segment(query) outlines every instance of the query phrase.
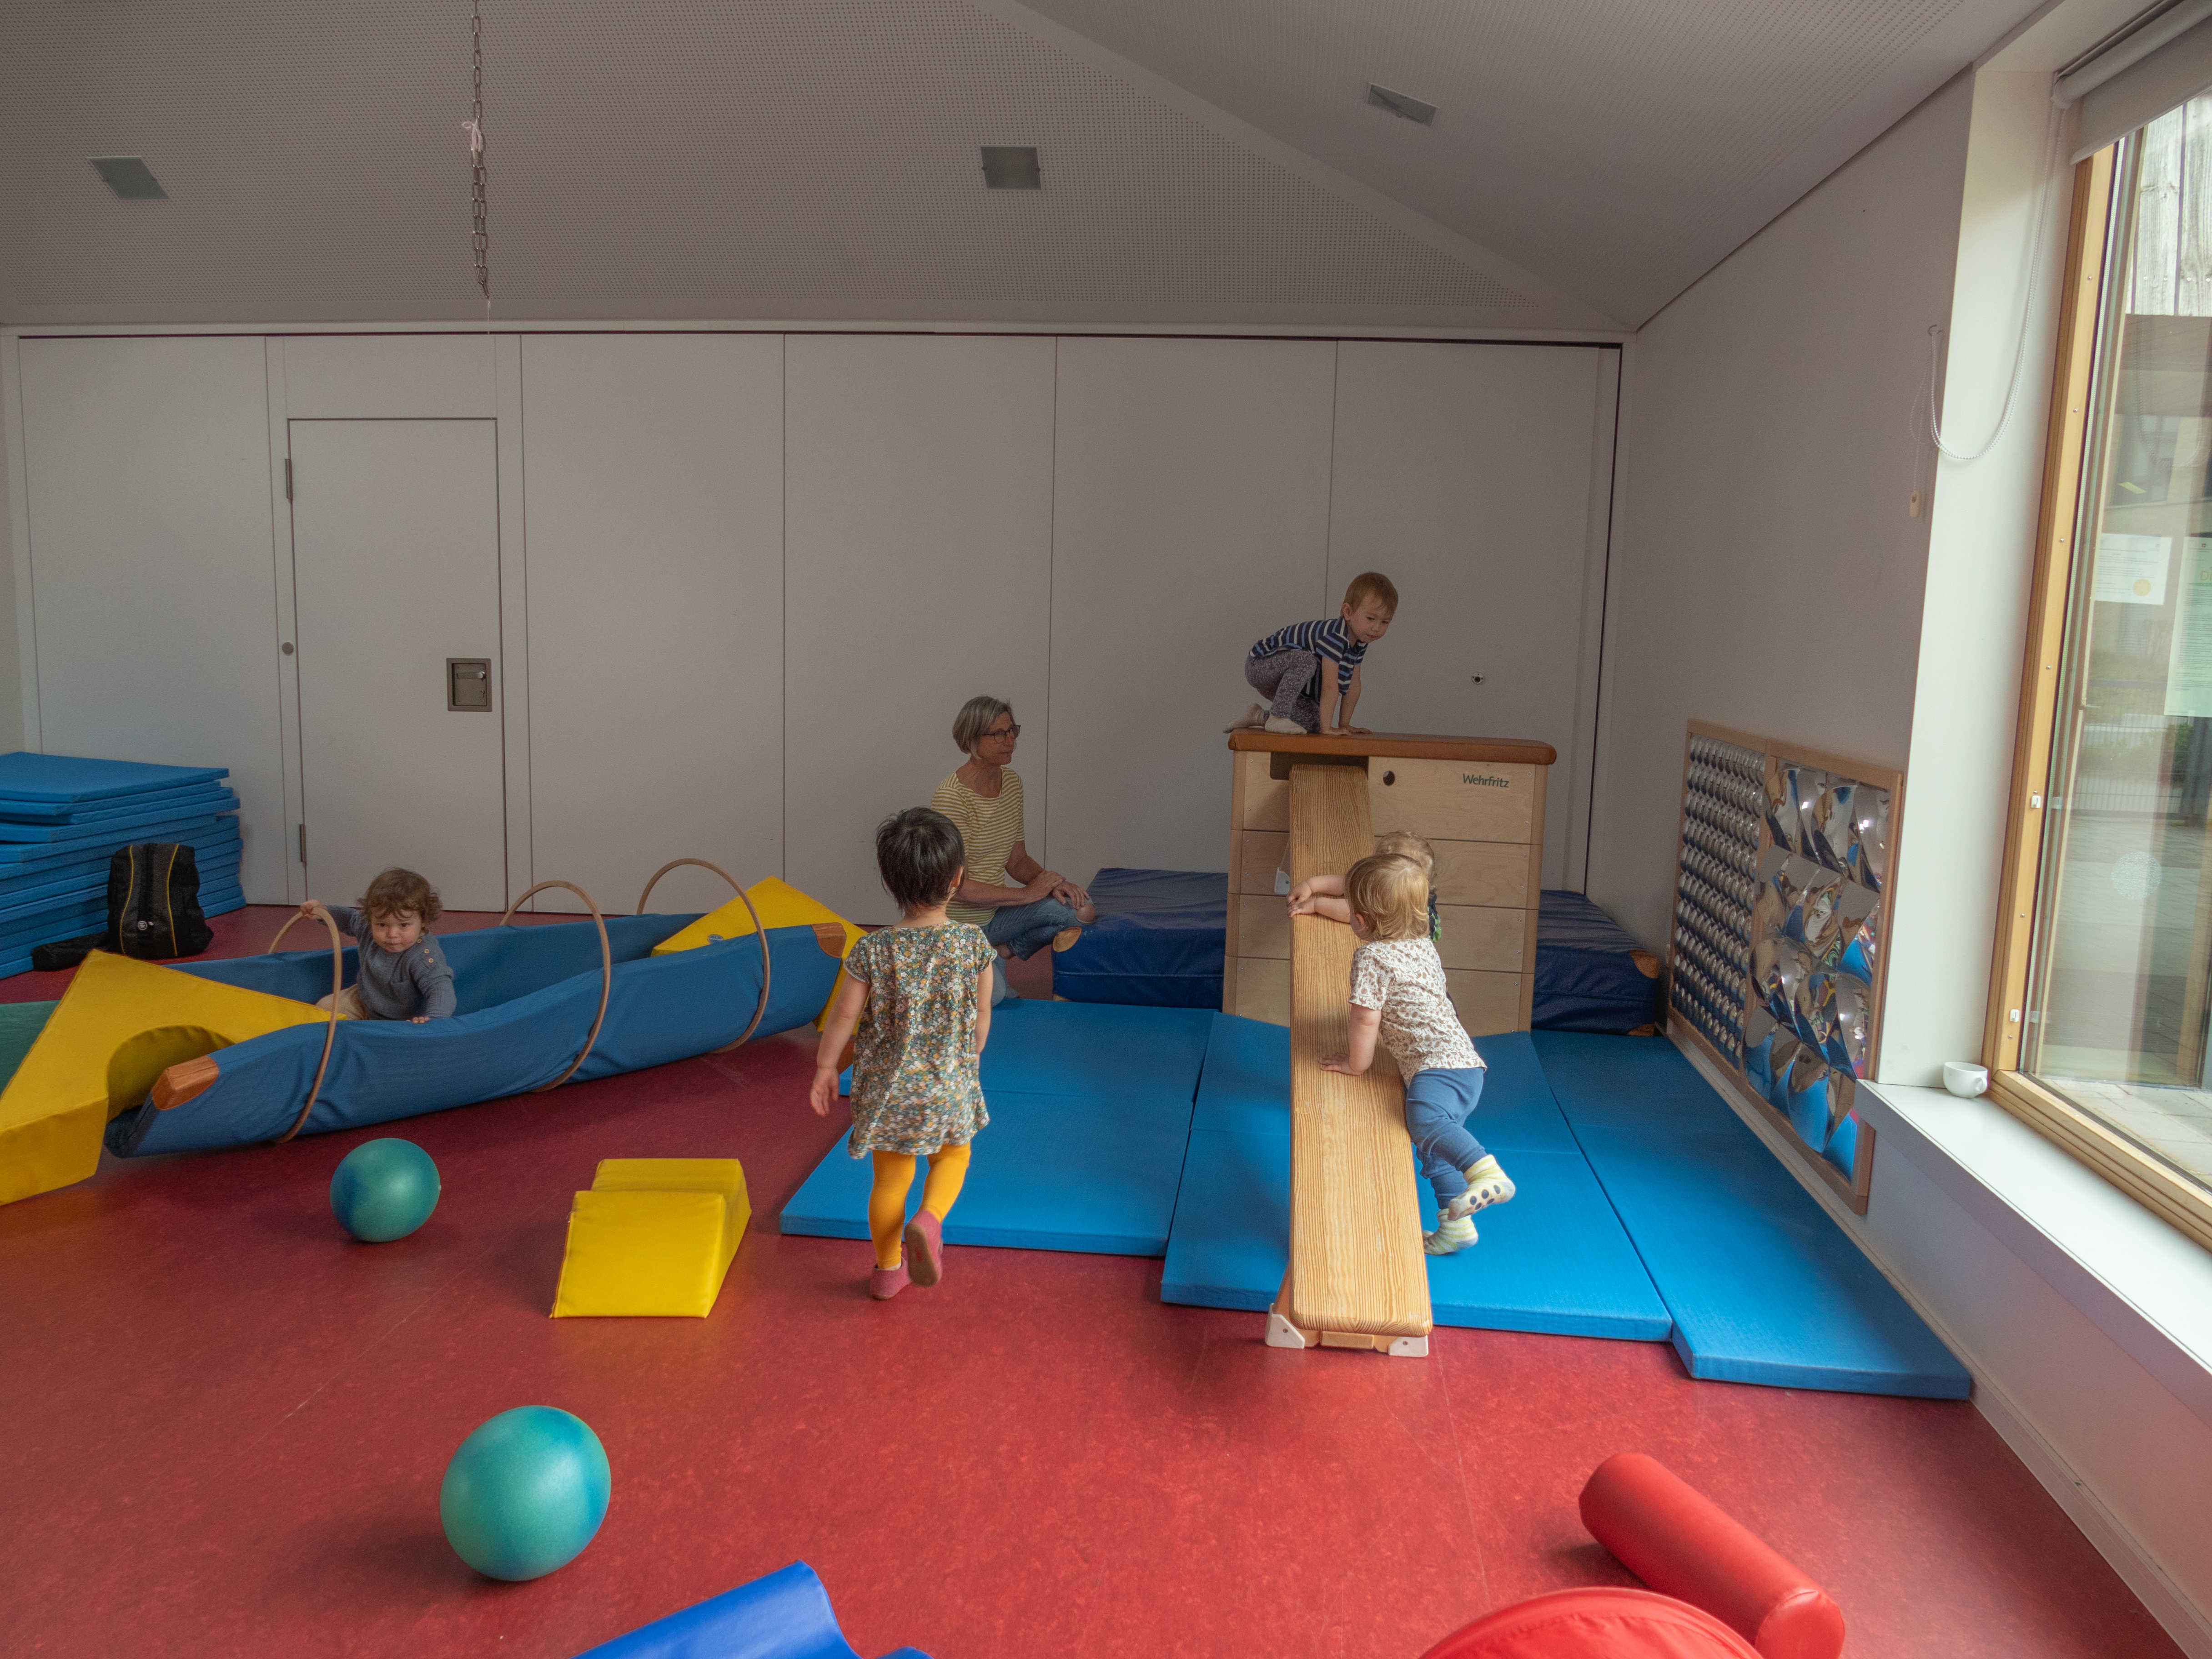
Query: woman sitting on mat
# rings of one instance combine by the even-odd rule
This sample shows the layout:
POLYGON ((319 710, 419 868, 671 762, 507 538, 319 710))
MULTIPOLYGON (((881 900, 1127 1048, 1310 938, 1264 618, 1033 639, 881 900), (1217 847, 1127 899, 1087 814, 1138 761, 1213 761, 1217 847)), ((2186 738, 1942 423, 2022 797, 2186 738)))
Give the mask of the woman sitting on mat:
POLYGON ((1020 730, 1006 702, 977 696, 963 705, 953 726, 953 739, 969 758, 938 786, 930 805, 959 828, 966 848, 966 875, 947 909, 951 919, 981 927, 1001 960, 994 976, 993 1006, 1012 995, 1003 963, 1009 957, 1026 960, 1047 945, 1064 951, 1079 939, 1081 927, 1096 920, 1087 891, 1036 863, 1025 848, 1022 780, 1009 765, 1020 730))

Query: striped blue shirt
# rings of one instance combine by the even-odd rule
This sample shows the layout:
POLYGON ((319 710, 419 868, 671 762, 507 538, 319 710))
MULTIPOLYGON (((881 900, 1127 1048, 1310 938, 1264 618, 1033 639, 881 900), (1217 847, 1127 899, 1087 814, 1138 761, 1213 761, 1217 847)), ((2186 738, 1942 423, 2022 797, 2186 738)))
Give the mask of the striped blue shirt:
MULTIPOLYGON (((1308 651, 1336 663, 1339 696, 1348 696, 1353 673, 1364 658, 1367 643, 1355 640, 1340 616, 1291 625, 1257 641, 1249 655, 1252 658, 1263 658, 1294 650, 1308 651)), ((1304 694, 1317 701, 1320 694, 1320 670, 1318 663, 1304 694)))

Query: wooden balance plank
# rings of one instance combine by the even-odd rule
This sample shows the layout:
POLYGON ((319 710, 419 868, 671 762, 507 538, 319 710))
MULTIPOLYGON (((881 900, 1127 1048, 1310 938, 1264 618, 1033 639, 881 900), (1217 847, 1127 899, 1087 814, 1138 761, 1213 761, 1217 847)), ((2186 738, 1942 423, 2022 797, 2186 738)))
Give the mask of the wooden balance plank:
MULTIPOLYGON (((1291 1218, 1288 1274, 1268 1325, 1272 1346, 1369 1347, 1401 1354, 1425 1354, 1432 1322, 1410 1142, 1404 1123, 1402 1084, 1390 1054, 1379 1048, 1369 1073, 1358 1079, 1322 1070, 1321 1057, 1346 1053, 1350 964, 1357 941, 1350 928, 1320 918, 1299 917, 1291 923, 1291 1218)), ((1365 772, 1344 766, 1297 765, 1291 769, 1290 873, 1294 883, 1321 873, 1341 873, 1373 848, 1365 772)))

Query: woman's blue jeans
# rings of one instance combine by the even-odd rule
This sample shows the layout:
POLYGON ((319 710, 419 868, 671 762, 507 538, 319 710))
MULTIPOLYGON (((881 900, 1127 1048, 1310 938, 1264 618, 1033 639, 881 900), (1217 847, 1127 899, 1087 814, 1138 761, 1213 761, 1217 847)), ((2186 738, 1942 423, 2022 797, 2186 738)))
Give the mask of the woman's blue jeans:
POLYGON ((1025 905, 1004 907, 994 910, 984 930, 987 939, 995 946, 1005 945, 1014 957, 1024 960, 1049 945, 1056 934, 1079 921, 1079 912, 1055 898, 1050 896, 1025 905))

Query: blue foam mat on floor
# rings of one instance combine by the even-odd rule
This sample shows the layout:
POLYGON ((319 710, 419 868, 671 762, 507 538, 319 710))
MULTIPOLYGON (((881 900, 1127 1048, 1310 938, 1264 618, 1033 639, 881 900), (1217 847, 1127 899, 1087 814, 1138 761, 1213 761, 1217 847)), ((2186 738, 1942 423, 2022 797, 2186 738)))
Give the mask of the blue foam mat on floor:
POLYGON ((1194 1093, 1214 1013, 1206 1010, 1019 1000, 994 1008, 980 1073, 988 1100, 998 1090, 1022 1093, 1089 1093, 1139 1097, 1165 1093, 1188 1106, 1194 1093))
MULTIPOLYGON (((1208 1039, 1193 1122, 1194 1130, 1288 1135, 1289 1132, 1289 1053, 1287 1028, 1228 1015, 1217 1015, 1208 1039)), ((1468 1127, 1486 1146, 1499 1150, 1576 1152, 1577 1142, 1548 1085, 1528 1032, 1484 1036, 1477 1046, 1488 1070, 1480 1102, 1468 1127)))
MULTIPOLYGON (((1521 1190, 1513 1201, 1478 1213, 1480 1242, 1470 1249, 1428 1263, 1432 1316, 1439 1325, 1643 1340, 1665 1340, 1672 1322, 1620 1224, 1578 1152, 1500 1154, 1521 1190)), ((1171 1303, 1261 1311, 1272 1305, 1286 1267, 1289 1223, 1290 1160, 1288 1139, 1194 1129, 1163 1273, 1162 1297, 1171 1303)), ((1424 1225, 1435 1225, 1434 1205, 1424 1203, 1424 1225)))
POLYGON ((1534 1045, 1589 1163, 1674 1319, 1674 1345, 1693 1376, 1778 1386, 1940 1398, 1967 1397, 1970 1375, 1891 1285, 1679 1052, 1667 1040, 1536 1033, 1534 1045))
MULTIPOLYGON (((1191 1103, 1160 1094, 1036 1094, 987 1088, 990 1122, 975 1139, 968 1177, 944 1231, 947 1243, 1158 1256, 1166 1250, 1189 1130, 1191 1103)), ((872 1160, 850 1157, 842 1137, 783 1209, 782 1233, 864 1240, 872 1160)), ((919 1175, 908 1195, 908 1215, 919 1207, 924 1185, 919 1175)))

